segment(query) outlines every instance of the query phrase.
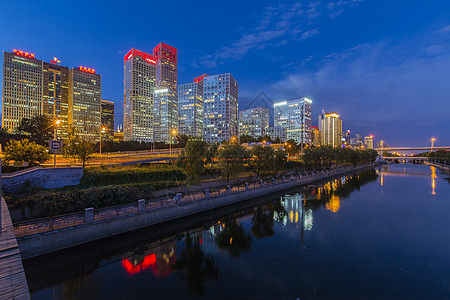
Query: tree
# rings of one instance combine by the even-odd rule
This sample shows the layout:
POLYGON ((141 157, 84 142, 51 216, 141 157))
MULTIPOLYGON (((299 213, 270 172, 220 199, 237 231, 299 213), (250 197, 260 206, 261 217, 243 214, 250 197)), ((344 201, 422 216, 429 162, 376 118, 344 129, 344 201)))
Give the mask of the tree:
POLYGON ((256 140, 255 138, 249 135, 245 134, 244 134, 240 136, 240 142, 243 143, 248 143, 255 142, 256 140))
POLYGON ((252 222, 253 224, 251 229, 252 235, 259 239, 266 237, 269 237, 273 236, 274 232, 273 226, 274 226, 273 210, 269 210, 265 211, 264 212, 262 208, 258 207, 254 213, 252 218, 252 222))
POLYGON ((34 166, 43 163, 49 159, 50 155, 45 147, 34 142, 31 142, 27 139, 23 139, 21 140, 10 140, 7 144, 3 152, 4 156, 5 163, 9 163, 10 161, 21 162, 26 162, 30 166, 34 166))
POLYGON ((81 135, 76 132, 73 127, 69 127, 68 132, 68 136, 66 144, 64 146, 64 155, 67 157, 71 157, 75 160, 77 158, 81 160, 84 168, 87 161, 91 158, 94 151, 94 146, 90 138, 85 135, 81 135))
POLYGON ((41 145, 47 145, 50 140, 54 138, 54 132, 55 124, 52 119, 47 116, 43 115, 39 115, 31 118, 23 118, 20 124, 17 128, 17 132, 20 134, 24 134, 30 137, 30 139, 41 145))
POLYGON ((265 135, 264 136, 260 136, 257 138, 257 142, 273 142, 273 140, 269 137, 271 136, 265 135))
POLYGON ((200 176, 204 171, 207 158, 209 154, 209 147, 208 143, 199 139, 189 139, 184 149, 179 156, 175 164, 186 174, 188 183, 198 183, 200 180, 200 176))
POLYGON ((273 170, 276 176, 277 175, 278 175, 280 169, 283 169, 286 163, 287 159, 285 151, 281 150, 276 150, 278 151, 274 151, 272 163, 273 170))
POLYGON ((254 145, 252 148, 251 152, 253 159, 251 164, 255 170, 257 174, 258 179, 259 178, 261 171, 269 170, 272 169, 273 160, 275 151, 272 147, 267 146, 267 147, 259 145, 254 145))
POLYGON ((228 184, 230 176, 234 176, 239 174, 243 167, 245 160, 249 156, 247 150, 239 144, 235 143, 226 143, 219 149, 217 157, 219 161, 219 165, 222 171, 222 173, 227 179, 228 184))

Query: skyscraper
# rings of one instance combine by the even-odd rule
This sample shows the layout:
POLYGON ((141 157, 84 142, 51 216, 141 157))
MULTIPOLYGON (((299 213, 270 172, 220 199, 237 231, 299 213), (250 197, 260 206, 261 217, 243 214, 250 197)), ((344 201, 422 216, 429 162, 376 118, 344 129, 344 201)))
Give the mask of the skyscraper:
POLYGON ((334 113, 329 113, 325 114, 321 122, 321 144, 330 146, 335 147, 342 145, 342 121, 337 113, 333 112, 334 113))
POLYGON ((286 128, 278 127, 266 127, 265 130, 265 135, 268 135, 272 140, 276 140, 278 137, 283 143, 287 141, 287 132, 286 128))
POLYGON ((69 125, 72 126, 77 133, 93 141, 97 141, 100 139, 101 121, 101 75, 96 73, 93 69, 79 66, 79 68, 73 68, 69 70, 69 104, 68 117, 69 125))
POLYGON ((102 99, 101 102, 101 120, 102 128, 105 128, 105 132, 104 137, 105 135, 107 140, 112 140, 114 135, 114 102, 102 99))
POLYGON ((366 147, 366 149, 371 149, 375 148, 373 146, 373 135, 368 136, 364 137, 364 144, 366 147))
POLYGON ((55 63, 51 63, 43 62, 43 91, 42 95, 43 105, 43 114, 48 116, 51 120, 61 120, 57 127, 59 139, 64 139, 67 137, 69 102, 69 68, 67 67, 61 66, 55 63))
POLYGON ((154 115, 154 141, 170 143, 172 132, 178 130, 178 107, 177 84, 177 49, 163 43, 159 43, 154 49, 153 52, 156 59, 156 81, 157 89, 154 94, 154 107, 153 111, 154 115))
POLYGON ((265 130, 269 125, 269 108, 263 107, 257 107, 248 109, 239 112, 239 135, 247 135, 251 136, 255 138, 265 135, 265 130))
POLYGON ((311 145, 316 146, 320 146, 321 144, 321 140, 320 135, 321 135, 318 127, 311 127, 311 145))
POLYGON ((286 128, 287 132, 287 138, 288 140, 292 139, 298 143, 302 142, 304 143, 311 144, 311 107, 312 101, 304 96, 303 98, 280 102, 274 104, 274 127, 286 128))
POLYGON ((225 74, 213 75, 204 78, 204 120, 203 124, 204 132, 204 140, 208 142, 221 142, 225 140, 229 140, 234 136, 238 136, 238 83, 231 74, 227 73, 225 74))
POLYGON ((124 109, 123 116, 124 120, 123 129, 125 141, 140 141, 149 142, 153 141, 153 98, 156 85, 156 58, 152 55, 132 48, 124 57, 124 109))
POLYGON ((3 68, 3 112, 2 127, 9 132, 13 132, 19 125, 23 118, 30 118, 43 114, 42 86, 43 74, 43 61, 36 59, 34 54, 17 50, 10 53, 4 51, 3 68))
POLYGON ((199 138, 203 138, 203 79, 209 75, 204 74, 194 79, 192 83, 178 85, 178 104, 179 126, 179 133, 184 135, 193 136, 199 138))
POLYGON ((124 139, 149 142, 156 141, 168 142, 170 137, 170 132, 178 127, 178 108, 177 85, 177 49, 165 44, 160 43, 153 50, 153 54, 149 54, 132 48, 124 57, 124 139))

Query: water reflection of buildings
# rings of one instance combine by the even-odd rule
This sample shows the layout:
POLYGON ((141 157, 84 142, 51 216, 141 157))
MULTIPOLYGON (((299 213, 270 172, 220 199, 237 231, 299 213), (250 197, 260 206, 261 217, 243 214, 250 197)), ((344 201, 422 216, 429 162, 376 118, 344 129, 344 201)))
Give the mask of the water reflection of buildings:
POLYGON ((290 195, 283 197, 281 203, 284 209, 286 210, 287 214, 282 220, 283 225, 291 224, 295 224, 296 228, 301 228, 305 230, 311 230, 313 226, 313 220, 312 209, 304 209, 304 201, 301 194, 296 194, 294 195, 290 195))
POLYGON ((128 258, 122 259, 122 265, 126 271, 129 275, 133 275, 150 268, 156 277, 164 277, 170 274, 172 271, 176 261, 176 242, 177 241, 173 240, 166 243, 145 251, 141 254, 135 254, 128 258))

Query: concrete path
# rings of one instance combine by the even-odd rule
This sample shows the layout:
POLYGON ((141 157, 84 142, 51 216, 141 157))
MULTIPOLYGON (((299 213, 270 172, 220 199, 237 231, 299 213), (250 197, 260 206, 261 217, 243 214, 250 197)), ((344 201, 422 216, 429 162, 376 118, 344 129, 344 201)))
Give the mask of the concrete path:
POLYGON ((30 299, 30 296, 21 258, 13 227, 7 206, 3 197, 1 200, 1 214, 2 230, 0 233, 0 299, 30 299))

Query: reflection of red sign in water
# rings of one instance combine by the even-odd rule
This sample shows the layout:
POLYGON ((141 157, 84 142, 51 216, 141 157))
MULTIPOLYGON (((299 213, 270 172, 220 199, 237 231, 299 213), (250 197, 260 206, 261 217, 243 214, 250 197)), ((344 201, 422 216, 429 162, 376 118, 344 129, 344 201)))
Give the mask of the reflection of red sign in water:
POLYGON ((161 278, 169 275, 173 270, 176 260, 175 252, 173 250, 168 253, 159 254, 159 257, 157 258, 156 254, 152 254, 145 256, 143 260, 139 263, 135 265, 127 259, 122 259, 122 264, 124 268, 129 275, 133 275, 150 268, 156 277, 161 278))
POLYGON ((150 255, 146 256, 142 262, 136 265, 133 265, 128 259, 124 259, 122 260, 122 264, 126 271, 129 275, 133 275, 138 273, 148 268, 156 263, 156 257, 155 253, 150 255))

